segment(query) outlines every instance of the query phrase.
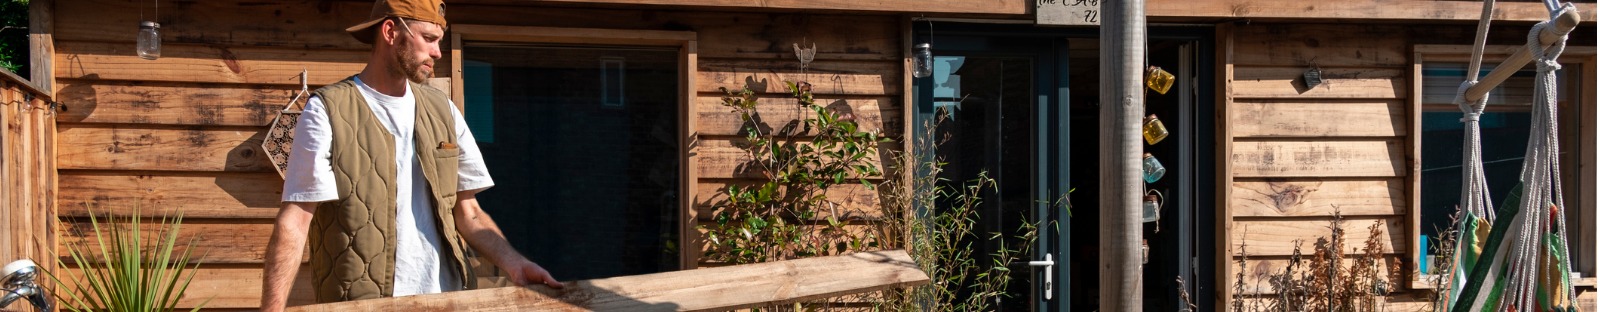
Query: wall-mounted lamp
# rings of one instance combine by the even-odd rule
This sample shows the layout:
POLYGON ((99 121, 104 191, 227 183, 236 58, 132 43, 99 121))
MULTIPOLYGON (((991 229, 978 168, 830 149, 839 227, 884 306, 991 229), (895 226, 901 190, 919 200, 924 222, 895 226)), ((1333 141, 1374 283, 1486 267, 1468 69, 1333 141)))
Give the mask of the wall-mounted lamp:
POLYGON ((925 78, 931 76, 933 73, 933 57, 931 53, 931 43, 922 43, 915 46, 914 62, 915 64, 913 75, 916 78, 925 78))
POLYGON ((141 21, 139 28, 139 33, 137 37, 137 52, 140 57, 147 60, 154 60, 160 57, 161 41, 159 33, 159 23, 152 21, 141 21))
POLYGON ((1314 88, 1322 83, 1323 83, 1322 72, 1321 74, 1320 68, 1313 66, 1304 72, 1303 75, 1304 82, 1307 89, 1314 88))

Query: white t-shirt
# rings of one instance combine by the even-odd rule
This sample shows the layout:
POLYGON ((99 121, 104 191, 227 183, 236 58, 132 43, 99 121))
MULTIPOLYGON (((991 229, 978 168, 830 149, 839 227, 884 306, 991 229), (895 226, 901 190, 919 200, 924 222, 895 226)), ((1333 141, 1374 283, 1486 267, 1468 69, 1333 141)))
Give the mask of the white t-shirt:
MULTIPOLYGON (((356 78, 356 84, 372 112, 394 138, 397 175, 397 182, 396 247, 394 295, 401 296, 459 290, 460 280, 454 270, 443 269, 443 242, 436 219, 428 183, 420 169, 414 146, 415 100, 408 84, 405 95, 398 97, 381 94, 356 78)), ((323 103, 319 97, 311 97, 294 127, 295 136, 286 172, 282 200, 286 202, 323 202, 339 199, 330 161, 332 134, 323 103)), ((494 185, 483 162, 479 149, 460 112, 450 102, 455 124, 456 142, 461 150, 458 190, 482 190, 494 185)))

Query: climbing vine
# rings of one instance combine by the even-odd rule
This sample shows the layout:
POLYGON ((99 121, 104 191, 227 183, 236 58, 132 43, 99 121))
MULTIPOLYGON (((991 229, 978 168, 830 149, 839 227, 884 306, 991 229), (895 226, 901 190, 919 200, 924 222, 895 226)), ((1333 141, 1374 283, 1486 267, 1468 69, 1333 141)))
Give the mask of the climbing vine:
POLYGON ((727 199, 716 204, 712 224, 700 226, 707 236, 709 247, 704 255, 707 260, 732 264, 742 264, 834 254, 879 247, 882 243, 882 237, 869 231, 853 231, 850 226, 852 218, 827 191, 835 186, 859 183, 869 190, 876 189, 871 180, 884 175, 877 162, 878 144, 887 141, 874 131, 863 131, 850 113, 816 104, 810 83, 784 81, 789 97, 794 100, 789 108, 805 112, 806 117, 774 129, 766 129, 760 124, 759 95, 748 86, 735 90, 722 88, 721 104, 740 116, 743 123, 743 141, 736 144, 750 159, 740 169, 759 175, 759 183, 729 185, 724 189, 727 199))

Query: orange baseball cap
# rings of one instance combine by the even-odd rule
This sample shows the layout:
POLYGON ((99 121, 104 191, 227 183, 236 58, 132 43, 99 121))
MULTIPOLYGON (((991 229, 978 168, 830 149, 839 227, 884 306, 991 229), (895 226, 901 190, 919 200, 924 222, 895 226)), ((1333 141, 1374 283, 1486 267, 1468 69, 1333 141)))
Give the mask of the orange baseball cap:
POLYGON ((372 44, 375 37, 375 27, 388 17, 398 17, 434 23, 442 28, 447 26, 445 18, 445 5, 442 0, 376 0, 369 18, 367 21, 345 29, 360 42, 372 44))

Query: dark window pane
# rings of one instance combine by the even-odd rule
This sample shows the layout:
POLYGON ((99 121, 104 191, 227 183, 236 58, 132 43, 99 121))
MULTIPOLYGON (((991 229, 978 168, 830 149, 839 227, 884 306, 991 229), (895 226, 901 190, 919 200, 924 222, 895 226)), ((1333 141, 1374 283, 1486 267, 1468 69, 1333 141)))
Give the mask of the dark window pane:
POLYGON ((679 208, 678 79, 677 50, 658 49, 471 43, 463 51, 465 115, 478 140, 497 186, 477 196, 480 202, 499 224, 514 246, 563 280, 586 279, 660 272, 678 268, 677 231, 679 208))

